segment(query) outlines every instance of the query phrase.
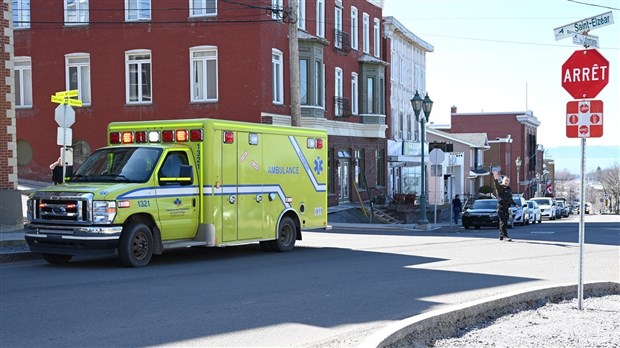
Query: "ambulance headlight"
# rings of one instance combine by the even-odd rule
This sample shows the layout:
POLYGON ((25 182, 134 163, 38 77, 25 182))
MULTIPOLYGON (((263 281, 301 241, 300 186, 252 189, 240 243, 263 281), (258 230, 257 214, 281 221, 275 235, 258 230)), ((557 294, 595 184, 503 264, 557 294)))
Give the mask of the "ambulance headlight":
POLYGON ((112 223, 115 217, 117 210, 116 201, 93 201, 93 223, 98 224, 108 224, 112 223))

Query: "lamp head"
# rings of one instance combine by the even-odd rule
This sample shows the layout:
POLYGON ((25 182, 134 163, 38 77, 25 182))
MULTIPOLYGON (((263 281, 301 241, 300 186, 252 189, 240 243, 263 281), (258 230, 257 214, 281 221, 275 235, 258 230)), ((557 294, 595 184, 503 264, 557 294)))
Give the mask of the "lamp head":
POLYGON ((429 97, 427 92, 426 95, 422 103, 423 105, 424 112, 426 117, 426 122, 430 118, 430 114, 432 109, 433 103, 433 102, 429 97))
POLYGON ((414 111, 414 113, 416 117, 416 121, 419 121, 419 115, 422 108, 423 99, 422 99, 419 94, 417 90, 414 96, 411 100, 411 104, 414 111))

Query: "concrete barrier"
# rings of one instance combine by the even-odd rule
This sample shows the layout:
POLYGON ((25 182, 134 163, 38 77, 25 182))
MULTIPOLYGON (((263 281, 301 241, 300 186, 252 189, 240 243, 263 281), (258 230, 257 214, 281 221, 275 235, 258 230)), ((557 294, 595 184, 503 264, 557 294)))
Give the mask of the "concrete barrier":
MULTIPOLYGON (((387 326, 369 337, 359 346, 364 348, 387 347, 427 347, 438 339, 452 337, 457 333, 459 328, 463 328, 490 318, 496 318, 511 313, 542 305, 548 302, 557 302, 577 297, 577 284, 560 286, 532 288, 495 296, 417 315, 387 326)), ((610 282, 596 282, 584 284, 584 292, 586 296, 602 296, 608 294, 620 294, 620 283, 610 282)))

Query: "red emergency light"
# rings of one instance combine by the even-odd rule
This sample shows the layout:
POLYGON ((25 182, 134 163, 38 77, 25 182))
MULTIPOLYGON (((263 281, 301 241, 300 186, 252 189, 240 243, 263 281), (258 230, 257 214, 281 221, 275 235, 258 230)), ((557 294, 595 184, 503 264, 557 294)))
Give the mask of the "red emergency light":
POLYGON ((224 143, 228 144, 232 144, 234 141, 234 132, 230 131, 226 131, 225 133, 224 131, 224 140, 223 138, 224 143))

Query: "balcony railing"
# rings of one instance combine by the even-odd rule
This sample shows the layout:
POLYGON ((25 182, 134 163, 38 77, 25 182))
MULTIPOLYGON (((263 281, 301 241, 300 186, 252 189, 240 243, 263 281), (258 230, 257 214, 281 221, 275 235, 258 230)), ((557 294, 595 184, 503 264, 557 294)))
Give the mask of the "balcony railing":
POLYGON ((334 41, 334 42, 336 49, 342 52, 347 53, 351 51, 351 49, 349 33, 336 29, 335 28, 334 41))
POLYGON ((335 108, 334 112, 336 117, 348 117, 352 115, 350 103, 350 100, 346 98, 338 97, 334 97, 334 102, 335 108))

